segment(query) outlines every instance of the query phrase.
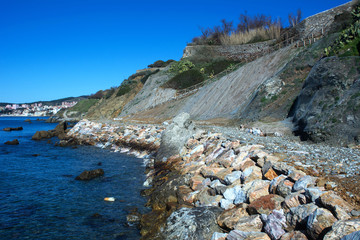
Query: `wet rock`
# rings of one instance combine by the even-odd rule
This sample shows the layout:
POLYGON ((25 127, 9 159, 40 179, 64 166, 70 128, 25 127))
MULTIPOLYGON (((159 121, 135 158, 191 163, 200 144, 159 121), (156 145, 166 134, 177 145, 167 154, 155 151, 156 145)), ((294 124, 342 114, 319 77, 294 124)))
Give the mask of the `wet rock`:
POLYGON ((335 194, 336 193, 330 191, 322 194, 319 199, 320 203, 326 208, 332 212, 337 219, 342 220, 346 220, 350 218, 349 212, 350 213, 353 209, 354 208, 350 205, 339 196, 335 194))
POLYGON ((15 128, 9 127, 5 128, 4 127, 3 131, 19 131, 23 130, 23 127, 17 127, 15 128))
POLYGON ((227 240, 271 240, 269 236, 265 233, 261 232, 248 232, 236 230, 231 230, 233 231, 230 231, 227 237, 227 240))
POLYGON ((26 122, 31 123, 31 120, 30 119, 27 119, 23 121, 26 122))
POLYGON ((238 222, 240 219, 249 215, 246 210, 246 208, 239 207, 231 209, 227 210, 226 210, 219 215, 217 219, 217 224, 218 222, 219 226, 225 229, 234 229, 234 227, 238 222))
POLYGON ((235 230, 245 231, 256 232, 260 232, 262 229, 263 228, 263 224, 261 220, 260 215, 252 215, 250 216, 246 216, 239 219, 234 227, 235 230))
POLYGON ((222 232, 216 221, 216 219, 222 211, 219 207, 198 207, 196 208, 182 208, 172 213, 166 221, 166 225, 163 231, 163 235, 165 239, 173 240, 190 239, 196 240, 197 239, 211 239, 214 232, 222 232))
POLYGON ((74 179, 77 180, 90 180, 104 175, 104 173, 103 169, 95 169, 97 170, 84 171, 78 176, 74 179))
POLYGON ((305 227, 309 215, 313 213, 318 207, 313 203, 311 203, 309 204, 301 205, 297 207, 291 208, 289 212, 286 217, 287 221, 287 222, 290 226, 294 226, 299 229, 301 229, 305 227))
POLYGON ((8 141, 3 144, 10 145, 19 145, 19 143, 18 139, 13 139, 15 140, 8 141))
POLYGON ((307 239, 306 235, 299 231, 293 231, 291 232, 286 233, 279 239, 282 240, 308 240, 308 237, 307 239))
POLYGON ((47 138, 45 139, 50 138, 55 136, 54 133, 47 131, 38 131, 32 136, 32 140, 40 140, 45 138, 47 138))
POLYGON ((140 223, 141 217, 142 215, 139 213, 137 208, 133 208, 135 209, 132 209, 130 213, 127 215, 126 220, 127 218, 127 223, 130 225, 138 225, 140 223))
POLYGON ((323 208, 319 208, 309 215, 307 222, 307 232, 312 238, 313 239, 319 239, 321 235, 324 235, 324 230, 326 234, 329 229, 337 220, 329 210, 323 208))
POLYGON ((263 196, 259 198, 254 201, 248 206, 248 210, 250 214, 264 214, 268 215, 269 214, 274 210, 279 210, 281 209, 281 205, 284 200, 284 198, 278 195, 270 194, 269 195, 263 196))
POLYGON ((360 219, 356 219, 352 220, 342 220, 335 222, 330 231, 324 236, 324 240, 339 240, 348 235, 354 232, 359 231, 360 231, 360 219))
POLYGON ((270 214, 269 215, 263 214, 262 213, 261 218, 264 223, 264 231, 269 235, 271 239, 280 239, 283 234, 285 234, 285 230, 284 229, 286 226, 286 218, 285 218, 283 210, 277 211, 279 210, 275 210, 270 214))
POLYGON ((296 192, 304 189, 310 186, 315 185, 316 181, 316 178, 312 177, 308 175, 302 177, 298 180, 297 180, 293 186, 292 191, 296 192))

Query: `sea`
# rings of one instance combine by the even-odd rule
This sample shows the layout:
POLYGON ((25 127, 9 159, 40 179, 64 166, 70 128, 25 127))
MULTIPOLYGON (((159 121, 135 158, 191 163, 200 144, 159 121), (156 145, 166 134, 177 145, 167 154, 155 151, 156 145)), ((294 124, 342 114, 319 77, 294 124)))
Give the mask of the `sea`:
POLYGON ((140 195, 145 180, 143 160, 134 157, 91 146, 61 147, 53 145, 59 140, 55 139, 36 141, 30 139, 36 131, 54 129, 57 123, 45 123, 42 118, 31 118, 31 123, 23 121, 30 118, 18 117, 0 117, 0 239, 137 239, 141 238, 137 226, 127 224, 126 217, 136 207, 141 214, 150 210, 144 207, 146 199, 140 195), (88 181, 79 181, 74 178, 85 170, 91 170, 101 168, 105 171, 104 176, 88 181), (23 127, 23 131, 1 131, 4 127, 23 127), (4 145, 5 141, 19 139, 20 145, 4 145), (115 202, 104 201, 104 197, 115 197, 115 202))

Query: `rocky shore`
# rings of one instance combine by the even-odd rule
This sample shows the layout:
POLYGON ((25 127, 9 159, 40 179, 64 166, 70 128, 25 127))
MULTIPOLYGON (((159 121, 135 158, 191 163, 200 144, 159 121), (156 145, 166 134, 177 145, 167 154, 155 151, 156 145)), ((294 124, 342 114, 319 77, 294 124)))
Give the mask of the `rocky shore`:
POLYGON ((360 234, 360 222, 356 195, 342 194, 348 192, 340 187, 340 183, 330 178, 329 175, 346 178, 355 178, 359 154, 357 149, 326 148, 326 146, 301 144, 282 137, 263 137, 259 131, 254 131, 219 128, 198 129, 186 117, 175 119, 170 125, 123 125, 116 123, 101 123, 82 120, 68 132, 66 140, 61 140, 60 144, 88 144, 144 158, 147 165, 147 179, 144 185, 150 187, 141 193, 149 197, 147 205, 152 208, 151 212, 141 216, 140 225, 143 239, 321 239, 354 239, 351 235, 360 234), (338 158, 342 165, 333 162, 331 157, 338 158), (329 156, 328 161, 324 161, 325 156, 329 156), (341 153, 348 158, 343 160, 341 153))

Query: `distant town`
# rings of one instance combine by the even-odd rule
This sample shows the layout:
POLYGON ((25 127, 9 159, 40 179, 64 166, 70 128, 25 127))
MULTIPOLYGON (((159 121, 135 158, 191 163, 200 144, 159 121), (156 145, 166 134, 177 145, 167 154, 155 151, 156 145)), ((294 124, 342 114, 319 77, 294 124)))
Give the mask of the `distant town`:
POLYGON ((5 106, 0 106, 0 116, 50 116, 55 115, 59 110, 64 109, 72 107, 77 104, 77 101, 65 101, 60 104, 54 105, 50 105, 41 103, 23 104, 9 104, 5 106))

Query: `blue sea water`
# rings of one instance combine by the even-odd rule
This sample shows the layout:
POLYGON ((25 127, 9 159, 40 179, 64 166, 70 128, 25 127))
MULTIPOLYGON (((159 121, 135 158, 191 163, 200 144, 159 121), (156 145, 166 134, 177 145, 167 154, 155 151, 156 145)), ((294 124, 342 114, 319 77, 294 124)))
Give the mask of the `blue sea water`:
POLYGON ((0 117, 0 239, 139 239, 140 235, 136 226, 126 226, 126 215, 136 206, 140 212, 146 212, 145 206, 146 199, 140 196, 140 192, 143 188, 142 184, 145 179, 144 172, 143 160, 91 146, 65 147, 59 147, 53 146, 57 139, 51 139, 52 143, 48 143, 47 140, 37 141, 31 140, 32 135, 39 130, 49 130, 54 128, 56 124, 45 123, 32 118, 32 123, 24 122, 25 118, 17 117, 0 117), (105 173, 105 176, 89 181, 78 181, 73 179, 84 170, 97 169, 99 161, 105 173), (8 132, 1 130, 6 127, 21 127, 25 130, 8 132), (5 141, 18 139, 21 144, 13 146, 4 144, 5 141), (104 197, 115 197, 115 202, 105 202, 104 197))

